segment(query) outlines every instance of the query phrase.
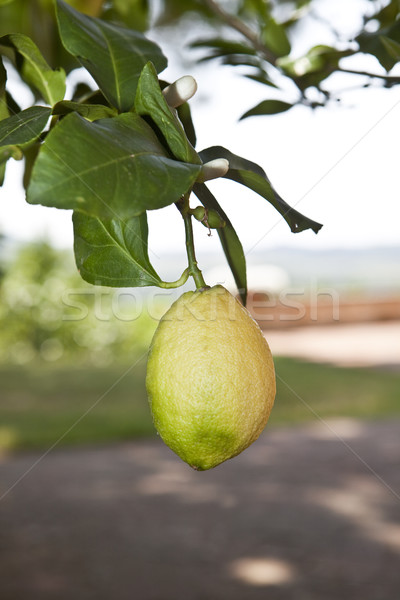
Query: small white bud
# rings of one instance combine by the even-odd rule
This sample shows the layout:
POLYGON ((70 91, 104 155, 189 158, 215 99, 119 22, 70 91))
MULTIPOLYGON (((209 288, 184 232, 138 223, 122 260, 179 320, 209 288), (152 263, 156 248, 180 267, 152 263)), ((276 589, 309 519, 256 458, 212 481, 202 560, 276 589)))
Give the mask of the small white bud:
POLYGON ((197 180, 199 182, 203 183, 210 180, 222 177, 228 172, 229 168, 229 163, 227 159, 223 158, 219 158, 208 162, 204 164, 197 180))
POLYGON ((193 77, 188 75, 189 76, 184 76, 168 86, 163 90, 163 94, 167 102, 170 107, 174 108, 178 107, 193 97, 197 90, 197 82, 193 77))

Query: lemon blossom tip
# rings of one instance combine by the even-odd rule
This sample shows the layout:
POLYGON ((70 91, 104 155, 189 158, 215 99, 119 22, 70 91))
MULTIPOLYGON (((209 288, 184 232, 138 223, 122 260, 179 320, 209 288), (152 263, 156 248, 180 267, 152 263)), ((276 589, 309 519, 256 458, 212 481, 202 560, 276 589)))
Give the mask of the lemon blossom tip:
POLYGON ((164 97, 168 104, 172 108, 176 108, 178 107, 193 97, 197 90, 197 83, 195 79, 191 76, 187 75, 182 77, 173 83, 166 87, 163 91, 164 97))

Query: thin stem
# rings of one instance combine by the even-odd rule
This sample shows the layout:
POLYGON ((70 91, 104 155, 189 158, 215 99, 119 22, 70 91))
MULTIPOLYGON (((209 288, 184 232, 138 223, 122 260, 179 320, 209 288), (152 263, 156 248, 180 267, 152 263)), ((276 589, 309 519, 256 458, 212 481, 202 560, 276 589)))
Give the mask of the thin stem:
POLYGON ((225 11, 218 3, 213 0, 203 0, 204 4, 208 6, 209 9, 229 26, 237 31, 250 41, 255 50, 261 53, 268 62, 275 66, 277 58, 260 40, 256 33, 237 17, 225 11))
POLYGON ((343 68, 338 68, 337 71, 339 72, 364 76, 371 78, 382 79, 389 83, 400 83, 400 76, 391 76, 379 74, 375 74, 365 71, 360 71, 351 69, 343 68))
POLYGON ((189 201, 189 193, 182 198, 182 200, 176 204, 181 213, 184 222, 185 230, 186 248, 189 266, 188 269, 189 273, 193 278, 195 282, 197 290, 203 288, 208 287, 198 266, 194 246, 194 241, 192 223, 192 215, 190 214, 189 201))
POLYGON ((190 274, 190 269, 186 268, 179 279, 173 282, 162 282, 158 283, 158 286, 165 289, 170 289, 179 287, 183 285, 187 280, 190 274))

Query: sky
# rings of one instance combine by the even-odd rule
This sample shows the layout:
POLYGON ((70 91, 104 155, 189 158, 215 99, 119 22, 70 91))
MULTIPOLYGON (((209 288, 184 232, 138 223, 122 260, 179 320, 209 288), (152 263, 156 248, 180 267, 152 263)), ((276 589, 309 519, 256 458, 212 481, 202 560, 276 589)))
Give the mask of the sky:
MULTIPOLYGON (((211 182, 210 187, 235 226, 248 256, 257 251, 278 247, 307 248, 317 251, 328 248, 345 248, 399 245, 398 138, 398 125, 400 117, 400 89, 383 89, 376 87, 345 92, 341 104, 313 111, 302 106, 272 117, 254 117, 238 122, 240 115, 266 97, 269 91, 226 67, 208 64, 187 73, 179 63, 162 74, 169 81, 186 74, 193 74, 198 82, 198 92, 191 102, 192 113, 197 132, 199 150, 212 145, 221 145, 263 167, 277 191, 291 206, 324 225, 318 236, 310 231, 293 234, 280 215, 263 199, 239 184, 225 180, 211 182)), ((60 247, 72 247, 71 212, 26 204, 21 183, 22 164, 11 160, 8 164, 5 185, 0 190, 0 232, 16 240, 27 240, 44 236, 60 247)), ((177 209, 173 206, 149 213, 149 256, 183 250, 184 238, 183 224, 177 209)), ((210 238, 205 228, 196 222, 195 239, 198 252, 220 252, 218 236, 214 233, 210 238)), ((330 84, 339 89, 353 87, 361 79, 342 74, 330 84)), ((356 65, 380 73, 381 69, 373 59, 356 65)))

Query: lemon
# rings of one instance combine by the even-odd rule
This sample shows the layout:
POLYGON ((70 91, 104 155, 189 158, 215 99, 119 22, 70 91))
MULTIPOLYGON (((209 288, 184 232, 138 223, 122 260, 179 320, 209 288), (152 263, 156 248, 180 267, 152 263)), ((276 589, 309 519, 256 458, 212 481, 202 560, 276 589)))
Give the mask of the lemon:
POLYGON ((151 344, 148 361, 146 384, 154 423, 163 440, 175 453, 196 470, 207 470, 240 453, 258 438, 267 423, 275 396, 275 375, 273 361, 269 347, 259 327, 244 307, 223 287, 219 285, 202 291, 187 292, 178 299, 161 319, 151 344))

